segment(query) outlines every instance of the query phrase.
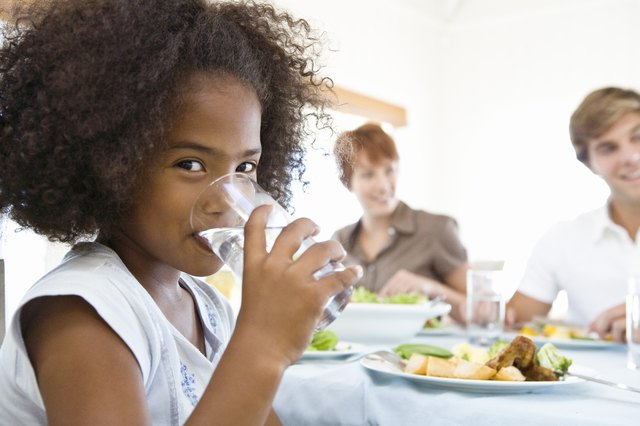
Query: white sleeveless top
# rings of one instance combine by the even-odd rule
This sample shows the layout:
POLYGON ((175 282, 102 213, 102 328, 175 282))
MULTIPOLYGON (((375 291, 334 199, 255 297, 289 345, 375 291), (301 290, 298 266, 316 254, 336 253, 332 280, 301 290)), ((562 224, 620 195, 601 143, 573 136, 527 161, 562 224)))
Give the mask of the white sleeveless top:
POLYGON ((82 297, 122 339, 134 355, 142 371, 144 386, 153 425, 181 425, 186 421, 203 392, 231 336, 235 317, 229 304, 214 288, 185 274, 180 278, 193 297, 204 328, 206 356, 182 336, 164 316, 151 297, 128 270, 114 251, 98 243, 80 243, 71 250, 60 265, 42 278, 27 292, 13 318, 0 351, 0 419, 3 424, 47 424, 46 415, 34 372, 26 352, 19 320, 21 309, 28 301, 41 296, 74 295, 82 297))

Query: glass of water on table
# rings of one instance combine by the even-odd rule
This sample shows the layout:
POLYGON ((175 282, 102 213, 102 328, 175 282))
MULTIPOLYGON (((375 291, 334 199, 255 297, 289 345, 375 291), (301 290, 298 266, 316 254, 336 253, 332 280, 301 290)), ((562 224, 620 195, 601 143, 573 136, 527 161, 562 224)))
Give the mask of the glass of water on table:
MULTIPOLYGON (((252 211, 260 205, 273 205, 266 227, 266 248, 269 252, 282 229, 292 220, 285 209, 280 205, 248 175, 241 173, 232 173, 223 176, 212 182, 199 196, 191 210, 191 226, 216 255, 223 261, 240 280, 242 280, 244 252, 244 226, 252 211)), ((325 306, 323 315, 315 330, 321 330, 331 323, 342 311, 350 299, 352 287, 331 298, 325 306)), ((344 266, 338 262, 330 262, 313 274, 318 279, 334 272, 344 270, 344 266)), ((316 242, 311 238, 306 238, 293 258, 298 256, 316 242)))
POLYGON ((467 273, 467 292, 466 321, 467 337, 470 343, 487 347, 500 338, 504 330, 505 314, 504 279, 501 262, 479 262, 471 265, 467 273))

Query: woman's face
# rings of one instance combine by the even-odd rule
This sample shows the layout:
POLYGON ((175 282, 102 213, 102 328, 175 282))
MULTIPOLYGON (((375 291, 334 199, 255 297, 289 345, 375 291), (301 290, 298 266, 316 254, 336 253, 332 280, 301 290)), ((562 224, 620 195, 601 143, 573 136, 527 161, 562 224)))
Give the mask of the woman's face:
POLYGON ((606 132, 601 136, 589 142, 588 149, 589 166, 593 172, 602 177, 610 188, 614 201, 636 204, 640 203, 640 113, 632 112, 623 116, 606 132))
POLYGON ((261 106, 254 91, 233 78, 195 75, 189 90, 183 97, 180 110, 172 119, 168 139, 168 148, 142 187, 141 194, 120 230, 146 262, 169 266, 196 276, 206 276, 216 272, 222 262, 198 241, 190 224, 190 211, 197 197, 208 184, 219 176, 232 172, 242 172, 255 177, 261 151, 260 131, 261 119, 261 106))
POLYGON ((360 152, 357 156, 354 165, 350 189, 356 196, 364 211, 365 216, 376 218, 390 216, 397 206, 398 202, 396 195, 396 187, 398 167, 398 162, 389 158, 384 158, 372 163, 366 153, 360 152))

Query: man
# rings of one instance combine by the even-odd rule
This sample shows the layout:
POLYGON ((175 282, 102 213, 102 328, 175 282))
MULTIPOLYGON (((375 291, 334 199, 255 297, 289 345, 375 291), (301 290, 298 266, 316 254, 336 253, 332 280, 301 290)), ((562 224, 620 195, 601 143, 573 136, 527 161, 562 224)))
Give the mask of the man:
POLYGON ((559 223, 547 232, 534 249, 518 290, 508 304, 510 320, 518 322, 531 320, 533 316, 547 315, 559 290, 566 290, 568 297, 567 322, 587 326, 603 337, 609 335, 618 341, 624 341, 625 323, 624 298, 626 294, 628 277, 640 270, 640 251, 638 247, 638 231, 640 227, 640 94, 630 90, 610 87, 594 91, 586 97, 573 114, 570 123, 570 136, 578 158, 594 173, 602 178, 610 188, 610 196, 605 206, 584 214, 569 222, 559 223))

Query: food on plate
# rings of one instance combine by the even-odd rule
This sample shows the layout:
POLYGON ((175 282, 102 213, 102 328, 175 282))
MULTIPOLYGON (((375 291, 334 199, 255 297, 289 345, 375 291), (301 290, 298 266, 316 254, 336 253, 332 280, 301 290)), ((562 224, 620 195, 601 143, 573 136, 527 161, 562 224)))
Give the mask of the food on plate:
POLYGON ((492 378, 492 380, 505 381, 525 381, 526 378, 517 367, 510 366, 508 367, 504 367, 499 370, 492 378))
MULTIPOLYGON (((426 351, 421 352, 408 350, 410 346, 420 346, 408 344, 399 352, 394 349, 401 356, 409 354, 404 371, 405 373, 438 377, 462 379, 512 381, 518 382, 527 381, 557 381, 559 377, 567 373, 571 360, 560 353, 554 345, 548 343, 538 350, 533 342, 525 336, 518 336, 510 343, 502 342, 494 346, 493 351, 497 353, 491 358, 488 351, 465 344, 457 345, 452 349, 452 357, 440 357, 426 351)), ((431 349, 431 352, 444 353, 431 349)), ((442 351, 446 350, 432 346, 442 351)))
POLYGON ((406 344, 402 344, 394 348, 393 347, 393 351, 403 359, 408 359, 414 354, 418 354, 428 356, 432 356, 440 358, 451 358, 454 354, 450 351, 446 349, 439 347, 427 344, 416 344, 408 343, 406 344))
POLYGON ((305 351, 330 351, 335 350, 339 340, 338 336, 332 331, 326 329, 316 332, 313 336, 310 344, 305 351))
POLYGON ((539 365, 555 372, 559 372, 563 374, 567 373, 569 368, 572 364, 572 360, 562 355, 558 349, 552 343, 546 343, 537 351, 536 360, 539 365))
POLYGON ((464 360, 482 364, 486 363, 490 358, 489 353, 485 350, 481 348, 473 346, 467 343, 461 343, 452 347, 451 352, 458 358, 464 360))
POLYGON ((426 329, 438 329, 442 327, 442 323, 440 319, 441 318, 435 317, 430 319, 429 319, 424 323, 423 328, 426 329))
MULTIPOLYGON (((537 320, 534 320, 521 327, 518 331, 521 335, 532 337, 543 337, 551 339, 566 340, 600 340, 596 333, 588 331, 582 327, 572 325, 547 322, 541 318, 537 320)), ((606 341, 613 341, 613 336, 607 336, 606 341)))
POLYGON ((362 287, 354 288, 351 298, 351 303, 378 303, 401 304, 419 304, 428 301, 428 299, 425 295, 410 293, 401 293, 387 297, 383 297, 362 287))
POLYGON ((500 340, 496 340, 488 350, 465 343, 461 343, 454 346, 452 350, 453 355, 467 361, 471 361, 483 364, 496 355, 510 343, 500 340))

